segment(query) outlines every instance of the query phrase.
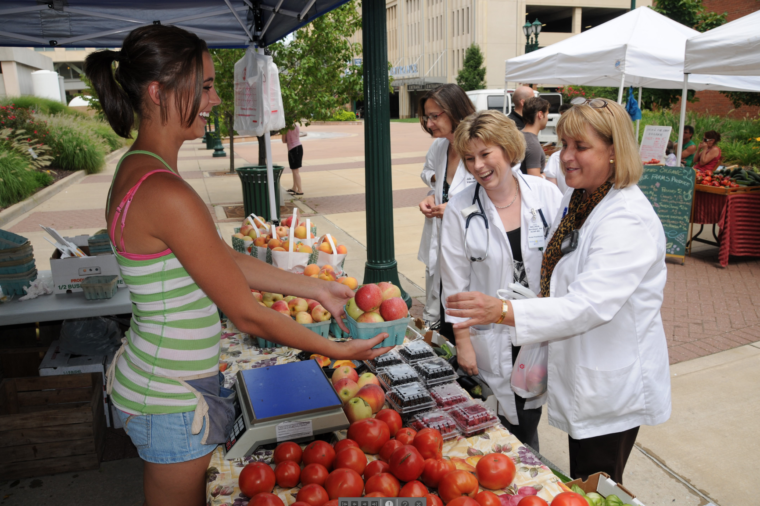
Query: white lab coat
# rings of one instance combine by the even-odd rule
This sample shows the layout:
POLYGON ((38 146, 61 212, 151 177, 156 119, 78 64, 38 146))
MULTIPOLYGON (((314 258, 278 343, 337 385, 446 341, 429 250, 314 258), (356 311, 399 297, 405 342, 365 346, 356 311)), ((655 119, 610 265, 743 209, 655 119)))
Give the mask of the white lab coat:
MULTIPOLYGON (((548 384, 549 406, 549 423, 578 440, 627 430, 642 425, 655 425, 665 422, 671 414, 671 402, 668 351, 660 312, 666 280, 665 249, 666 242, 662 225, 649 202, 636 185, 620 190, 612 189, 591 213, 580 230, 577 250, 561 257, 551 276, 550 297, 530 300, 517 300, 512 303, 516 325, 513 343, 518 345, 549 340, 548 384)), ((563 198, 562 211, 568 205, 573 192, 569 190, 563 198)), ((561 220, 555 219, 552 235, 561 220)))
MULTIPOLYGON (((426 303, 425 312, 426 318, 434 319, 439 317, 440 305, 440 269, 438 265, 441 218, 426 218, 417 258, 427 266, 426 295, 426 303)), ((427 154, 426 161, 421 175, 422 181, 431 188, 427 195, 435 195, 435 205, 441 205, 443 193, 443 183, 446 179, 448 140, 444 138, 435 139, 427 154), (431 181, 435 175, 435 184, 431 181)), ((469 185, 474 183, 475 179, 466 169, 462 160, 460 161, 449 189, 449 200, 469 185)))
POLYGON ((553 153, 550 157, 546 164, 546 167, 543 175, 547 178, 553 178, 557 180, 557 185, 563 195, 565 194, 568 188, 565 179, 565 175, 560 165, 560 156, 561 150, 553 153))
MULTIPOLYGON (((476 186, 472 185, 450 200, 445 212, 441 234, 441 268, 444 298, 461 292, 476 291, 495 297, 499 289, 507 289, 509 284, 513 282, 513 263, 512 252, 504 227, 496 209, 483 188, 478 192, 489 222, 490 245, 487 258, 481 262, 471 262, 465 253, 464 244, 466 218, 460 212, 473 204, 476 186)), ((518 424, 514 394, 510 384, 512 365, 511 335, 514 329, 504 325, 491 325, 470 328, 470 336, 476 355, 479 374, 492 389, 500 405, 499 411, 513 424, 518 424)), ((534 209, 536 223, 542 223, 538 210, 540 209, 547 223, 545 233, 549 233, 563 197, 556 186, 544 179, 515 173, 519 182, 521 194, 521 250, 529 288, 537 294, 540 290, 540 276, 543 253, 537 248, 529 248, 528 237, 528 225, 534 218, 534 209)), ((482 219, 474 217, 470 222, 467 244, 471 255, 484 257, 486 244, 486 233, 482 219)), ((546 402, 545 394, 526 401, 525 409, 535 409, 546 402)), ((466 319, 446 315, 446 320, 455 323, 466 319)), ((545 239, 548 245, 549 234, 545 239)))

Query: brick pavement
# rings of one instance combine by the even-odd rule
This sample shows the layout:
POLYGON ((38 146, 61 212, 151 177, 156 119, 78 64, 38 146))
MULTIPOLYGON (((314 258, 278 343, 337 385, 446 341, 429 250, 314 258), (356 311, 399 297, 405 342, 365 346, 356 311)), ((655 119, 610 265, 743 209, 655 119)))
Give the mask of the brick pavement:
MULTIPOLYGON (((364 212, 366 208, 366 197, 365 193, 325 197, 306 198, 301 200, 307 205, 319 214, 336 214, 354 212, 364 212)), ((428 188, 412 188, 414 189, 397 190, 392 192, 393 202, 393 208, 413 207, 417 207, 419 203, 428 193, 428 188)))

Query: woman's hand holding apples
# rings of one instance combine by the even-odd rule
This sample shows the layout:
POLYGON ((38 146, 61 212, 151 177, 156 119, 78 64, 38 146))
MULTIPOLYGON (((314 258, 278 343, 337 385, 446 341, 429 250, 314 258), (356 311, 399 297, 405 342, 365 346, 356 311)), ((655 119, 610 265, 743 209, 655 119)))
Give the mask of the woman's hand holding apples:
POLYGON ((331 313, 342 330, 348 333, 349 331, 343 322, 343 318, 345 314, 343 307, 354 296, 354 292, 350 288, 343 284, 335 282, 322 282, 319 295, 315 299, 319 301, 324 308, 331 313))
POLYGON ((391 351, 392 347, 386 347, 375 349, 371 349, 375 346, 379 344, 385 339, 390 336, 386 333, 381 333, 373 338, 365 340, 363 339, 354 339, 341 343, 329 341, 333 346, 335 350, 330 352, 329 356, 337 360, 338 359, 369 360, 388 352, 391 351))

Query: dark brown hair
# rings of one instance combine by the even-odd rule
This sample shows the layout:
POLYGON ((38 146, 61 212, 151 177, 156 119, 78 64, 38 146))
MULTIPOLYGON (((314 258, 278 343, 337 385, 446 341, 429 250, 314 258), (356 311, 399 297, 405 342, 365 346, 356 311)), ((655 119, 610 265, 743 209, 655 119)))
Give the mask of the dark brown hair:
POLYGON ((418 110, 418 115, 422 127, 428 134, 432 134, 423 118, 425 114, 424 107, 426 102, 431 99, 435 101, 448 116, 452 124, 452 132, 456 129, 460 122, 466 117, 476 112, 471 101, 462 88, 455 84, 445 84, 423 95, 419 101, 418 110))
POLYGON ((524 121, 526 125, 531 125, 535 123, 537 113, 540 112, 548 113, 551 104, 545 99, 538 97, 532 97, 525 101, 523 106, 522 115, 524 121))
POLYGON ((706 132, 705 131, 704 138, 707 139, 714 139, 716 144, 721 140, 721 136, 717 131, 711 130, 706 132))
POLYGON ((90 54, 85 61, 85 73, 90 80, 108 121, 115 132, 122 137, 130 139, 135 113, 145 118, 146 110, 142 104, 148 84, 155 81, 159 83, 161 119, 163 125, 168 120, 167 99, 170 94, 174 94, 176 108, 185 127, 189 127, 199 112, 203 83, 203 53, 208 51, 206 43, 194 34, 173 26, 149 25, 134 30, 127 36, 120 51, 103 50, 90 54), (114 61, 120 63, 114 73, 112 67, 114 61))

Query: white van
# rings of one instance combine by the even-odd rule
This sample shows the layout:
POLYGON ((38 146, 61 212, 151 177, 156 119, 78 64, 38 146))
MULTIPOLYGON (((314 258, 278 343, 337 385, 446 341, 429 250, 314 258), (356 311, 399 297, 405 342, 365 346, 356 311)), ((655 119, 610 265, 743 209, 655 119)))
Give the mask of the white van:
MULTIPOLYGON (((466 92, 475 107, 476 111, 487 110, 499 110, 508 115, 512 112, 512 102, 511 98, 514 90, 510 89, 506 90, 502 89, 489 89, 487 90, 474 90, 466 92)), ((549 119, 546 128, 539 133, 538 138, 540 143, 557 143, 556 127, 559 117, 559 108, 562 104, 562 95, 559 93, 540 93, 536 91, 535 95, 550 101, 549 119)))

